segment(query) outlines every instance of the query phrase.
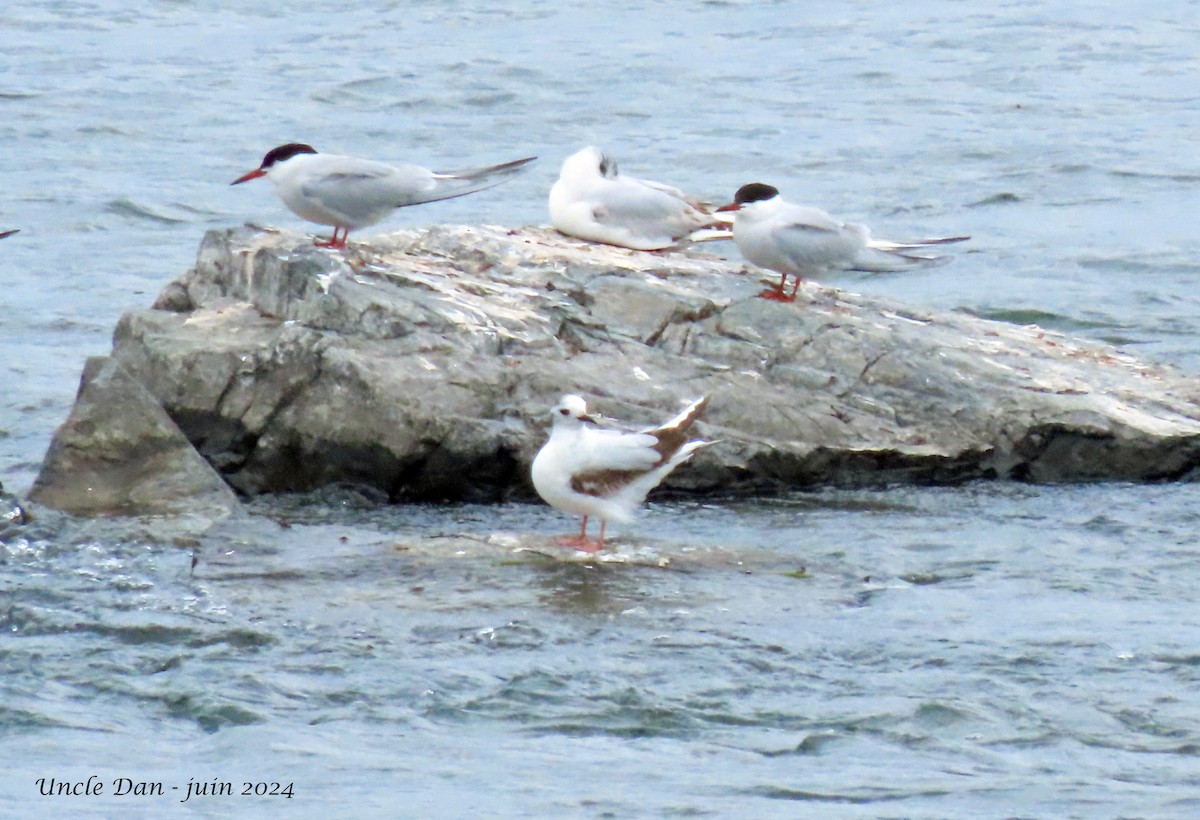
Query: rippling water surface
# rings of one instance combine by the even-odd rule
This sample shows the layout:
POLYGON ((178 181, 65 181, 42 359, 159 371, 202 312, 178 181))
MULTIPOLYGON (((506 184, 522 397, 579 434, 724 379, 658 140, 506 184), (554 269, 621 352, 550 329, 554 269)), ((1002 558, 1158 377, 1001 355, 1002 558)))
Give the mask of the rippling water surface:
MULTIPOLYGON (((339 809, 379 816, 819 816, 1194 815, 1200 810, 1196 502, 1194 486, 982 487, 825 493, 713 506, 660 503, 622 536, 621 560, 585 564, 542 555, 547 536, 572 525, 544 507, 370 509, 349 496, 260 503, 250 521, 192 540, 157 523, 44 521, 0 537, 0 815, 266 812, 279 805, 303 815, 339 809), (41 798, 37 778, 85 779, 90 773, 179 786, 160 798, 41 798), (179 806, 189 783, 294 782, 294 798, 198 796, 179 806)), ((27 491, 53 428, 66 416, 85 356, 106 352, 115 320, 190 266, 203 230, 247 220, 303 228, 265 185, 227 186, 277 143, 302 139, 324 150, 452 168, 538 154, 542 162, 503 189, 401 212, 379 229, 445 222, 540 223, 560 159, 587 142, 607 146, 630 173, 665 180, 717 201, 756 179, 892 237, 971 233, 953 264, 903 276, 846 276, 838 284, 900 300, 1079 333, 1197 373, 1200 173, 1193 138, 1200 130, 1200 5, 1194 2, 1104 4, 1042 3, 540 2, 87 2, 26 2, 0 13, 0 132, 5 156, 0 228, 22 228, 0 245, 0 479, 9 491, 27 491)))
MULTIPOLYGON (((2 555, 12 598, 0 618, 5 633, 6 801, 26 809, 37 777, 145 778, 186 787, 188 778, 294 782, 296 810, 336 803, 407 816, 537 815, 892 816, 1191 814, 1196 810, 1200 661, 1196 637, 1194 512, 1147 524, 1146 509, 1188 507, 1191 487, 1059 488, 983 485, 964 488, 819 493, 749 505, 657 504, 605 562, 563 561, 547 540, 570 524, 541 506, 359 509, 351 496, 260 506, 252 525, 227 526, 198 545, 147 544, 102 522, 55 528, 55 539, 13 538, 2 555)), ((197 811, 265 810, 272 798, 189 799, 197 811)), ((111 810, 114 802, 76 800, 71 805, 111 810)))

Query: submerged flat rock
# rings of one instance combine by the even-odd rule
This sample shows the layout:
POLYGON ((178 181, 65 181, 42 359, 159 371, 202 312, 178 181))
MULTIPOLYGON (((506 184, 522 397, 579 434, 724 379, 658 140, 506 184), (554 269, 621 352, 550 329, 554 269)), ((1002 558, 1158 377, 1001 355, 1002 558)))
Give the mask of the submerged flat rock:
POLYGON ((700 434, 720 441, 670 476, 667 485, 687 490, 760 492, 835 483, 945 482, 988 477, 1041 481, 1194 479, 1200 459, 1200 382, 1100 344, 952 312, 926 311, 807 282, 793 305, 758 299, 762 273, 702 252, 639 252, 571 240, 548 229, 440 226, 382 236, 339 253, 313 247, 310 236, 248 228, 211 231, 203 240, 196 267, 165 289, 152 309, 130 311, 118 324, 111 357, 139 381, 229 484, 244 494, 301 490, 339 482, 370 486, 389 499, 491 499, 530 494, 528 466, 546 436, 547 410, 564 391, 584 394, 593 410, 635 425, 657 424, 703 393, 713 397, 700 434))

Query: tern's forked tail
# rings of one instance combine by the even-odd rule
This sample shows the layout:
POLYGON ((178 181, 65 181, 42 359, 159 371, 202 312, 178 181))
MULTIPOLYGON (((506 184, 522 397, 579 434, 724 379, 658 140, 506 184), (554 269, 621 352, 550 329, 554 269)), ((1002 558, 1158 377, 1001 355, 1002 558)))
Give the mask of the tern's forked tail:
POLYGON ((904 242, 876 239, 869 240, 863 252, 857 257, 851 270, 876 273, 903 271, 919 267, 929 267, 942 265, 951 261, 953 257, 949 255, 922 254, 918 251, 927 247, 958 243, 970 240, 969 236, 923 239, 904 242))
POLYGON ((867 244, 867 249, 891 252, 918 249, 933 245, 942 245, 963 242, 969 240, 971 236, 960 236, 956 237, 933 238, 914 240, 905 242, 877 239, 870 239, 867 244))
POLYGON ((517 173, 527 164, 533 161, 538 157, 529 157, 496 165, 446 172, 436 172, 432 175, 438 182, 438 192, 422 201, 433 201, 454 198, 490 188, 505 182, 517 173))
POLYGON ((538 158, 533 156, 491 166, 486 166, 477 168, 435 173, 438 178, 466 180, 487 180, 498 177, 506 178, 514 174, 526 165, 538 158))

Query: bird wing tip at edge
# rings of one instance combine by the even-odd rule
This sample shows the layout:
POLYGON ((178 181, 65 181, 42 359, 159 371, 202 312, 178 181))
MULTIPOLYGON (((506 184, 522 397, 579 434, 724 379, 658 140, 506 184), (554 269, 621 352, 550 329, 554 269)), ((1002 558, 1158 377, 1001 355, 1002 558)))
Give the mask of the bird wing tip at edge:
POLYGON ((693 401, 681 412, 663 424, 645 431, 652 434, 664 432, 685 430, 691 427, 700 417, 710 402, 711 395, 705 395, 693 401))

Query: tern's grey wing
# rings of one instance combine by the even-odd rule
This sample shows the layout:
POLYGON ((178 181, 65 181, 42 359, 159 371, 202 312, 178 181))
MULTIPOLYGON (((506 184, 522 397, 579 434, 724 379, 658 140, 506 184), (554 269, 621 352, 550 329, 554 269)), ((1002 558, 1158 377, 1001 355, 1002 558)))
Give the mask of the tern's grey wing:
POLYGON ((770 244, 774 251, 788 263, 793 270, 811 272, 816 270, 835 268, 851 264, 865 243, 867 232, 863 226, 840 222, 820 209, 797 206, 786 211, 786 218, 770 231, 770 244))
POLYGON ((331 165, 325 172, 304 182, 301 189, 304 195, 320 203, 322 207, 344 216, 349 224, 362 227, 379 221, 396 208, 437 199, 438 183, 432 171, 415 165, 392 166, 348 157, 346 162, 331 165))
POLYGON ((821 209, 809 206, 797 205, 786 203, 786 207, 779 211, 779 221, 787 226, 809 231, 818 231, 839 232, 845 229, 846 224, 821 209))

